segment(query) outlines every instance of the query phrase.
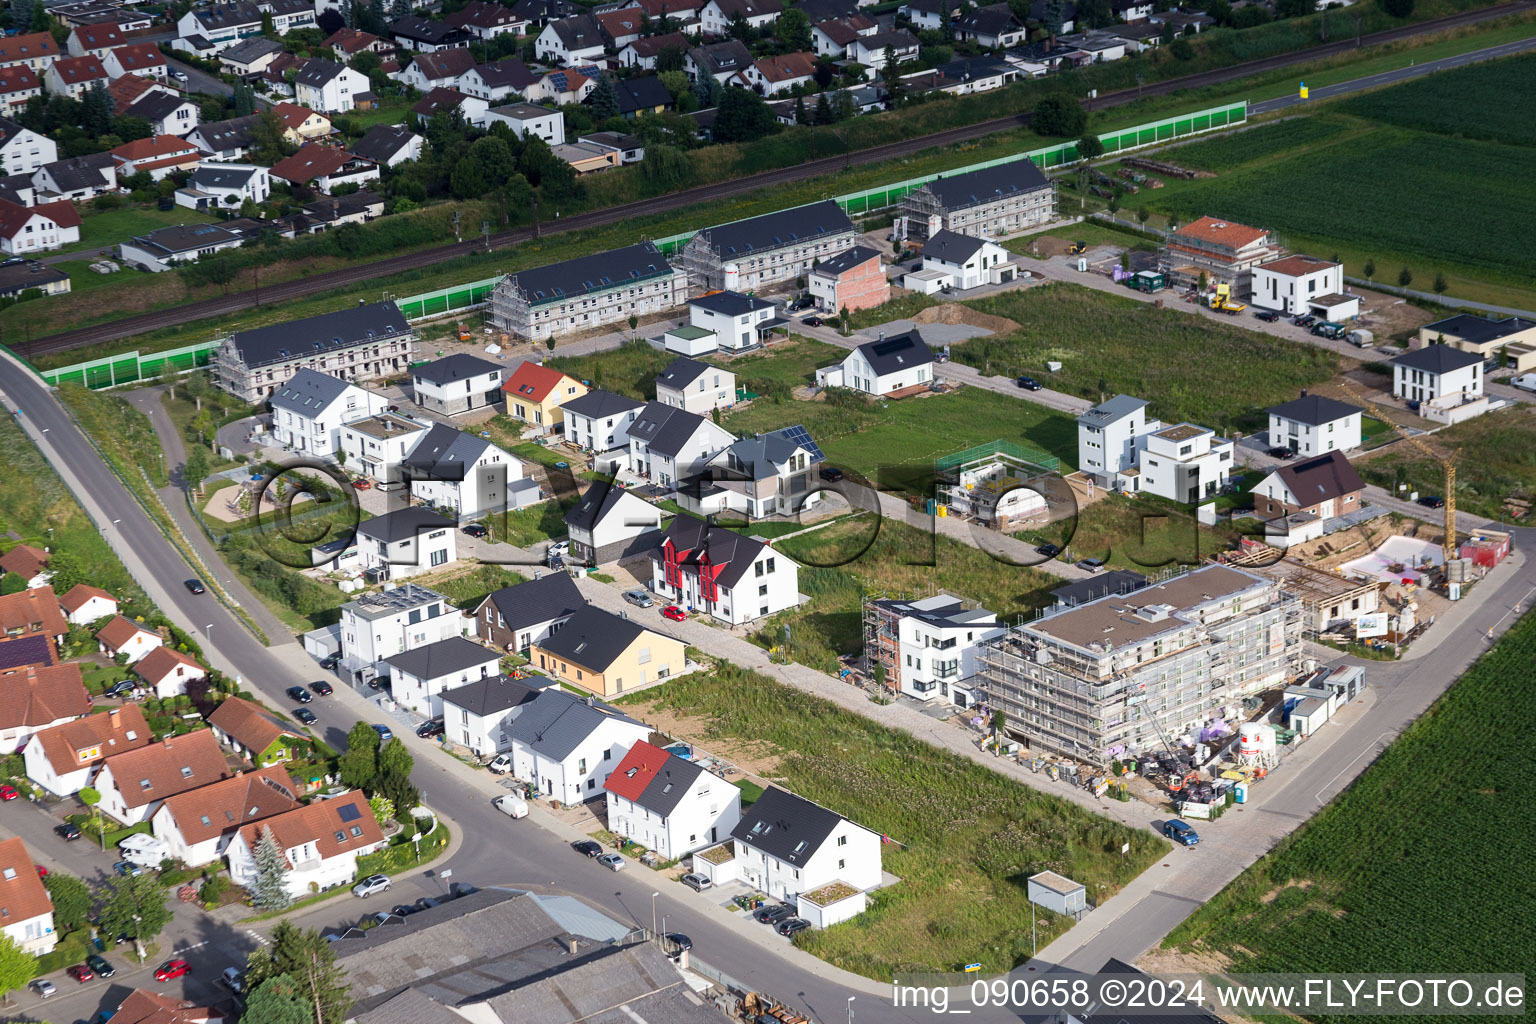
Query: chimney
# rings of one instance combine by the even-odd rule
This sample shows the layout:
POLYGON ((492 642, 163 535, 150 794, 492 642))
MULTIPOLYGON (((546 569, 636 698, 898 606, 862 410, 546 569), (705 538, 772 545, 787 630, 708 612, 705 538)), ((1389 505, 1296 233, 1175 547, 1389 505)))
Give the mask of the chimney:
POLYGON ((878 335, 878 341, 883 341, 885 337, 884 331, 880 331, 878 335))
POLYGON ((119 721, 119 708, 111 708, 109 711, 111 726, 114 730, 118 727, 119 721))
POLYGON ((573 956, 576 955, 578 951, 578 940, 574 937, 568 937, 566 942, 568 953, 573 956))
POLYGON ((1307 397, 1308 393, 1307 389, 1302 388, 1300 392, 1300 397, 1307 397))

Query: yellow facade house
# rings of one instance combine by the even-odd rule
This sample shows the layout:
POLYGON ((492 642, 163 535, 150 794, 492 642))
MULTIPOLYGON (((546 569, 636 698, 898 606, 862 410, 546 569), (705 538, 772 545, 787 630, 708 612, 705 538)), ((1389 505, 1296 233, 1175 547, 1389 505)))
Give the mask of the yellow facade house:
POLYGON ((562 681, 605 698, 615 697, 680 674, 685 668, 685 645, 679 640, 644 627, 629 619, 589 606, 576 612, 563 626, 529 651, 532 664, 562 681))

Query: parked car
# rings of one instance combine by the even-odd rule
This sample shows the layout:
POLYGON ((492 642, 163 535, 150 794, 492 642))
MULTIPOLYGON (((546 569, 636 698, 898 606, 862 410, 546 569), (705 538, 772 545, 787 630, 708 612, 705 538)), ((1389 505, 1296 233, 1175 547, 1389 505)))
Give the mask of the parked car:
POLYGON ((373 724, 372 728, 378 733, 381 744, 394 738, 392 732, 388 726, 381 724, 373 724))
POLYGON ((1256 318, 1266 322, 1275 322, 1280 319, 1280 315, 1276 312, 1268 310, 1259 310, 1255 312, 1256 318))
POLYGON ((665 618, 675 621, 686 621, 687 615, 685 611, 676 605, 672 605, 663 609, 661 613, 665 618))
POLYGON ((580 840, 572 843, 572 848, 577 852, 581 853, 590 858, 597 857, 602 854, 602 846, 593 840, 580 840))
POLYGON ((684 875, 679 879, 681 883, 695 891, 699 892, 712 887, 712 882, 707 876, 696 873, 689 873, 684 875))
POLYGON ((815 298, 808 295, 803 295, 788 304, 786 308, 790 312, 798 312, 815 307, 815 298))
POLYGON ((508 794, 496 797, 492 805, 510 817, 515 819, 527 817, 529 813, 529 805, 522 797, 512 794, 508 794))
POLYGON ((49 869, 40 863, 35 866, 39 879, 46 879, 49 875, 49 869))
POLYGON ((1434 495, 1426 495, 1420 497, 1416 502, 1422 506, 1434 509, 1439 509, 1445 507, 1445 502, 1442 497, 1434 495))
POLYGON ((676 955, 691 950, 693 944, 688 934, 674 933, 665 933, 666 947, 671 954, 676 955))
POLYGON ((309 688, 314 694, 322 696, 331 696, 334 692, 333 686, 329 683, 323 680, 317 680, 309 684, 309 688))
POLYGON ((1163 832, 1166 837, 1186 847, 1190 847, 1199 844, 1199 836, 1189 824, 1181 820, 1175 819, 1164 822, 1163 832))
POLYGON ((791 917, 778 923, 774 928, 780 935, 791 938, 796 934, 811 927, 810 922, 802 918, 796 917, 791 917))
POLYGON ((170 77, 176 81, 185 83, 189 80, 188 75, 180 70, 174 69, 169 72, 170 77))
POLYGON ((390 912, 381 911, 375 913, 364 919, 364 922, 371 920, 376 925, 381 925, 398 916, 390 912))
POLYGON ((286 691, 287 695, 292 699, 302 704, 306 704, 312 701, 313 697, 308 690, 301 686, 291 686, 286 691))
POLYGON ((488 770, 495 774, 509 774, 513 769, 513 761, 511 755, 503 753, 499 755, 487 765, 488 770))
POLYGON ((812 327, 819 327, 823 325, 822 319, 818 316, 805 317, 802 322, 807 326, 812 327))
POLYGON ((1080 560, 1075 564, 1079 568, 1092 573, 1096 573, 1102 570, 1105 566, 1105 560, 1097 558, 1088 558, 1080 560))
POLYGON ((371 481, 365 478, 358 478, 352 482, 352 484, 356 490, 367 490, 371 488, 371 481))
POLYGON ((0 786, 0 801, 10 801, 18 798, 20 794, 13 786, 6 784, 0 786))
POLYGON ((189 591, 196 596, 205 593, 205 588, 203 583, 196 578, 185 580, 184 584, 189 591))
POLYGON ((29 987, 36 994, 45 999, 55 994, 57 990, 53 983, 46 979, 37 979, 30 982, 29 987))
POLYGON ((157 968, 154 975, 157 982, 164 982, 188 974, 190 970, 190 964, 187 960, 178 958, 166 961, 157 968))
POLYGON ((98 976, 102 978, 109 978, 115 975, 115 968, 104 958, 98 954, 91 954, 86 957, 86 965, 98 976))
POLYGON ((236 994, 241 994, 244 990, 244 973, 238 968, 232 966, 224 969, 219 980, 222 984, 236 994))
POLYGON ((359 897, 366 897, 388 891, 391 885, 390 877, 382 873, 368 876, 352 887, 353 895, 359 897))
POLYGON ((419 912, 441 906, 442 901, 430 896, 426 896, 419 898, 414 905, 419 912))
POLYGON ((103 692, 103 696, 114 697, 124 697, 132 693, 140 684, 134 680, 121 680, 106 688, 103 692))
POLYGON ((614 853, 604 854, 596 858, 598 863, 615 872, 622 870, 627 865, 624 859, 621 855, 614 853))
POLYGON ((1037 391, 1042 390, 1043 386, 1038 381, 1031 377, 1027 376, 1019 376, 1016 381, 1016 387, 1031 391, 1037 391))
POLYGON ((1050 543, 1042 543, 1035 548, 1035 552, 1047 558, 1053 558, 1060 554, 1061 549, 1057 545, 1050 543))
POLYGON ((1297 453, 1288 447, 1274 447, 1267 450, 1267 453, 1270 457, 1282 460, 1289 460, 1294 458, 1297 453))
POLYGON ((80 983, 85 983, 94 979, 94 975, 90 968, 84 964, 76 964, 67 968, 66 973, 80 983))
POLYGON ((117 862, 113 865, 113 869, 116 874, 123 877, 138 877, 144 873, 144 869, 140 866, 126 860, 117 862))
POLYGON ((408 904, 400 904, 392 907, 389 913, 398 917, 405 917, 418 912, 418 910, 415 906, 408 904))
POLYGON ((488 537, 489 533, 488 529, 483 525, 476 523, 472 523, 462 527, 462 532, 469 537, 478 538, 484 538, 488 537))
POLYGON ((822 480, 829 482, 836 482, 841 481, 844 477, 844 472, 839 468, 823 465, 819 471, 819 475, 822 480))
POLYGON ((318 720, 316 714, 303 706, 295 709, 294 714, 295 718, 303 724, 308 725, 312 725, 316 724, 318 720))
POLYGON ((780 922, 795 916, 795 908, 780 903, 759 908, 753 915, 758 922, 772 925, 776 925, 780 922))
POLYGON ((444 735, 445 729, 445 723, 440 719, 431 719, 418 726, 416 730, 416 735, 421 738, 434 738, 444 735))
POLYGON ((1516 376, 1509 381, 1510 385, 1516 388, 1529 391, 1536 392, 1536 373, 1526 373, 1516 376))
POLYGON ((1291 320, 1292 324, 1299 327, 1310 327, 1317 319, 1311 315, 1303 314, 1296 317, 1291 320))
POLYGON ((80 829, 74 824, 70 822, 63 822, 54 827, 54 832, 67 841, 73 841, 79 839, 81 835, 80 829))
POLYGON ((334 653, 322 659, 319 663, 320 667, 327 670, 334 670, 339 664, 341 657, 341 653, 334 653))
POLYGON ((639 589, 635 589, 623 593, 623 599, 627 602, 637 607, 645 608, 652 607, 654 603, 653 599, 645 590, 639 589))

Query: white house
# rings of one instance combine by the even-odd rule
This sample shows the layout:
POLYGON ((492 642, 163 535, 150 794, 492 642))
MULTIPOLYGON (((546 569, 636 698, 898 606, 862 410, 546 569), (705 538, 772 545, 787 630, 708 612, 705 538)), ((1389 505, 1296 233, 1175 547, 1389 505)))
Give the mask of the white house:
POLYGON ((212 730, 204 728, 180 735, 172 735, 157 743, 107 757, 92 785, 101 795, 99 810, 124 825, 132 826, 149 820, 165 799, 217 782, 231 775, 224 754, 212 730))
POLYGON ((226 853, 232 883, 250 889, 258 879, 255 851, 263 835, 271 834, 283 851, 289 869, 284 876, 285 889, 295 898, 354 882, 357 858, 386 844, 383 834, 363 793, 352 791, 340 796, 317 800, 241 828, 229 842, 226 853))
POLYGON ((373 665, 384 658, 449 637, 465 635, 473 629, 474 622, 439 593, 416 584, 406 583, 388 590, 370 594, 342 606, 340 624, 341 668, 356 675, 367 676, 374 674, 373 665))
POLYGON ((425 410, 447 416, 454 416, 502 403, 501 386, 505 378, 505 368, 500 364, 468 353, 456 353, 412 368, 412 384, 414 401, 425 410))
POLYGON ((478 757, 487 757, 508 751, 513 747, 510 726, 512 720, 523 706, 535 699, 541 691, 539 684, 558 687, 558 683, 547 677, 533 675, 517 681, 503 674, 476 680, 440 694, 446 741, 468 748, 478 757))
POLYGON ((1160 421, 1146 419, 1147 402, 1129 395, 1120 394, 1093 407, 1078 417, 1078 464, 1084 473, 1092 477, 1098 486, 1113 487, 1119 476, 1137 465, 1140 438, 1150 431, 1161 428, 1160 421))
POLYGON ((258 703, 236 696, 225 697, 206 719, 216 738, 235 753, 258 767, 289 760, 296 743, 305 739, 301 727, 281 719, 258 703))
POLYGON ((368 77, 351 68, 323 58, 310 58, 297 72, 293 82, 295 90, 295 102, 312 110, 324 113, 340 113, 352 110, 358 95, 369 91, 370 85, 368 77))
POLYGON ((1211 429, 1188 423, 1181 423, 1145 434, 1139 460, 1139 477, 1133 479, 1130 489, 1144 491, 1181 503, 1194 503, 1215 497, 1226 482, 1233 466, 1234 442, 1217 436, 1211 429))
POLYGON ((0 166, 10 176, 30 176, 40 168, 57 160, 57 145, 52 139, 34 132, 7 118, 0 118, 0 166))
POLYGON ((610 473, 628 463, 629 443, 628 428, 646 406, 645 402, 602 390, 592 390, 563 404, 566 440, 590 453, 594 473, 610 473))
POLYGON ((775 316, 776 306, 766 300, 732 291, 723 291, 689 300, 690 325, 716 334, 718 347, 728 352, 737 352, 756 347, 772 324, 781 322, 775 316))
POLYGON ((679 859, 702 848, 715 845, 728 837, 741 817, 741 790, 704 770, 698 765, 642 740, 633 745, 605 782, 608 830, 653 850, 664 859, 679 859))
POLYGON ((23 751, 28 778, 49 792, 59 796, 69 796, 90 783, 92 775, 108 756, 149 745, 154 739, 140 708, 133 703, 36 732, 23 751))
POLYGON ((876 341, 862 344, 848 354, 841 363, 818 370, 816 376, 819 385, 846 387, 878 397, 907 389, 932 384, 934 357, 915 329, 888 338, 882 333, 876 341))
POLYGON ((92 198, 116 188, 116 160, 107 152, 87 156, 54 161, 39 168, 32 176, 32 183, 38 194, 76 201, 92 198))
POLYGON ((500 652, 460 635, 407 651, 384 660, 383 664, 388 665, 392 697, 397 703, 433 719, 442 713, 441 693, 479 679, 499 674, 500 652))
POLYGON ((176 204, 195 210, 211 211, 236 210, 247 200, 257 204, 264 203, 270 194, 270 178, 267 168, 249 164, 221 163, 201 164, 193 173, 186 186, 175 191, 176 204))
POLYGON ((485 643, 509 653, 525 652, 533 645, 546 639, 587 603, 569 574, 560 571, 541 575, 537 569, 534 579, 494 591, 483 600, 474 612, 476 635, 485 643))
POLYGON ((157 136, 184 137, 196 129, 200 122, 200 108, 198 104, 178 94, 172 94, 156 88, 145 93, 123 110, 122 116, 143 119, 157 136))
POLYGON ((1007 283, 1016 278, 1017 268, 1011 261, 1011 254, 1002 246, 985 239, 959 234, 946 229, 938 232, 924 242, 921 254, 922 271, 905 274, 903 286, 926 294, 949 289, 967 290, 985 285, 1007 283))
POLYGON ((150 819, 154 836, 166 844, 170 857, 192 867, 200 867, 218 860, 225 855, 228 845, 240 828, 298 807, 293 783, 284 767, 273 765, 231 777, 164 799, 150 819))
POLYGON ((162 644, 134 663, 133 670, 161 700, 187 693, 188 683, 207 678, 207 670, 189 655, 162 644))
POLYGON ((115 616, 118 611, 118 601, 105 591, 88 584, 81 583, 74 586, 60 599, 60 604, 71 625, 88 625, 108 616, 115 616))
POLYGON ((345 423, 340 426, 337 445, 345 460, 342 465, 371 477, 375 485, 387 489, 397 486, 402 482, 400 468, 408 455, 430 428, 430 423, 405 418, 393 413, 382 413, 378 415, 345 423))
POLYGON ((953 0, 909 0, 898 9, 898 13, 907 15, 914 28, 929 30, 943 28, 946 22, 960 13, 960 5, 953 0))
POLYGON ((567 511, 563 519, 568 531, 569 545, 567 561, 592 566, 629 558, 649 551, 659 541, 661 510, 630 491, 602 480, 590 486, 577 504, 567 511))
MULTIPOLYGON (((49 666, 30 664, 21 668, 13 668, 0 675, 0 755, 9 755, 23 749, 37 731, 51 728, 83 717, 91 712, 91 696, 84 687, 79 663, 66 662, 49 666)), ((46 638, 38 638, 34 643, 47 644, 46 638)))
POLYGON ((567 67, 601 59, 604 54, 606 42, 601 25, 591 13, 581 13, 551 21, 538 36, 535 43, 536 52, 540 61, 562 67, 567 67))
POLYGON ((389 403, 385 397, 337 377, 308 368, 302 368, 271 394, 272 429, 277 442, 287 450, 312 454, 324 459, 335 458, 342 424, 375 415, 385 411, 389 403))
POLYGON ((400 465, 401 478, 408 481, 412 496, 435 508, 447 509, 457 516, 470 517, 507 508, 519 508, 539 500, 543 494, 537 482, 529 478, 523 462, 485 439, 441 424, 434 424, 400 465))
POLYGON ((675 487, 697 474, 710 459, 735 439, 731 433, 704 417, 656 402, 649 402, 628 428, 630 443, 630 471, 655 484, 665 487, 675 487))
POLYGON ((40 955, 52 952, 58 941, 53 919, 53 905, 35 863, 29 855, 22 838, 12 837, 0 841, 0 905, 5 912, 0 932, 28 954, 40 955))
POLYGON ((72 203, 61 201, 27 207, 5 200, 0 200, 0 251, 10 255, 33 254, 62 247, 80 241, 80 215, 72 203))
POLYGON ((879 600, 871 602, 877 615, 895 631, 897 643, 889 658, 879 659, 887 665, 887 684, 918 700, 928 701, 938 698, 964 708, 976 703, 971 684, 977 670, 977 651, 984 643, 1007 632, 994 613, 982 608, 970 608, 953 595, 943 594, 916 600, 879 600))
POLYGON ((455 87, 458 91, 491 103, 502 103, 513 97, 522 98, 539 82, 539 75, 534 72, 518 57, 503 61, 474 65, 460 76, 455 87))
POLYGON ((706 415, 715 409, 726 409, 735 404, 737 394, 735 373, 685 357, 679 357, 662 370, 655 379, 657 402, 700 415, 706 415))
POLYGON ((1308 457, 1332 451, 1349 451, 1361 446, 1363 409, 1333 399, 1307 394, 1304 389, 1300 398, 1267 409, 1269 426, 1268 443, 1273 448, 1287 448, 1296 454, 1308 457))
POLYGON ((974 41, 984 49, 994 50, 1005 49, 1023 42, 1027 36, 1025 28, 1014 15, 1008 3, 996 3, 976 8, 958 19, 955 28, 955 37, 962 41, 974 41))
POLYGON ((709 524, 693 516, 678 515, 669 523, 652 555, 652 590, 683 607, 706 613, 728 625, 738 625, 770 615, 799 603, 797 563, 756 538, 709 524))
POLYGON ((728 35, 733 21, 739 17, 754 29, 771 25, 776 21, 784 6, 781 0, 708 0, 699 13, 703 32, 707 35, 719 37, 728 35))
POLYGON ((380 571, 388 579, 403 579, 444 566, 456 560, 455 528, 451 520, 421 507, 407 507, 364 521, 356 528, 359 548, 365 569, 380 571))
POLYGON ((681 506, 701 516, 731 512, 755 519, 773 515, 793 516, 809 510, 822 497, 816 478, 825 457, 803 426, 797 425, 767 433, 741 438, 713 458, 702 475, 678 491, 681 506))
POLYGON ((355 156, 385 168, 393 168, 403 163, 419 159, 424 148, 424 138, 402 125, 375 125, 361 138, 352 144, 349 151, 355 156))
POLYGON ((1475 398, 1484 394, 1483 358, 1480 354, 1461 350, 1448 345, 1432 345, 1427 347, 1410 351, 1392 360, 1394 379, 1393 393, 1398 399, 1423 403, 1458 393, 1466 398, 1475 398))
POLYGON ((909 32, 901 30, 893 30, 858 36, 848 48, 848 56, 853 60, 868 67, 882 70, 893 65, 898 65, 917 58, 919 49, 919 40, 909 32))
POLYGON ((157 634, 120 615, 115 617, 95 634, 100 650, 115 657, 123 656, 128 664, 132 664, 163 644, 163 639, 157 634))
POLYGON ((554 687, 542 691, 516 711, 508 728, 514 776, 535 783, 541 797, 554 799, 567 806, 604 796, 601 788, 631 746, 649 736, 651 728, 594 697, 583 698, 554 687))
POLYGON ((490 108, 485 113, 485 124, 487 128, 498 122, 508 125, 519 140, 527 138, 530 134, 542 138, 550 147, 566 143, 563 112, 531 103, 519 102, 490 108))
POLYGON ((693 867, 719 883, 738 880, 774 898, 796 905, 804 917, 807 901, 813 905, 808 919, 821 928, 853 917, 864 909, 863 895, 882 884, 881 857, 882 836, 806 799, 771 786, 749 807, 744 809, 725 850, 726 859, 694 856, 693 867), (823 914, 832 901, 821 893, 837 881, 858 891, 857 897, 839 903, 836 913, 823 914))
POLYGON ((1253 267, 1253 305, 1290 315, 1309 313, 1331 319, 1336 317, 1353 318, 1359 314, 1359 301, 1357 296, 1346 295, 1342 264, 1303 255, 1292 255, 1253 267))

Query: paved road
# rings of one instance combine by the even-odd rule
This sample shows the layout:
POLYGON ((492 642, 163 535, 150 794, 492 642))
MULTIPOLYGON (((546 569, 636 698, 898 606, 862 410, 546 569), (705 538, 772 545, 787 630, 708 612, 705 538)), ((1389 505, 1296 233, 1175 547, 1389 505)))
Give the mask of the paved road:
MULTIPOLYGON (((770 185, 802 180, 943 145, 953 145, 1001 131, 1028 126, 1031 115, 1027 112, 842 155, 809 160, 800 164, 545 223, 541 231, 545 235, 628 221, 638 216, 673 210, 707 201, 756 192, 770 185)), ((1177 91, 1236 81, 1257 73, 1290 66, 1366 46, 1373 46, 1501 17, 1536 7, 1536 0, 1515 0, 1509 3, 1467 11, 1374 34, 1360 40, 1348 39, 1105 95, 1091 102, 1099 110, 1177 91)), ((259 305, 256 293, 248 291, 208 299, 36 339, 27 345, 27 355, 63 350, 136 335, 202 319, 235 313, 259 305)), ((339 269, 269 286, 265 293, 268 304, 357 284, 379 277, 431 266, 483 248, 480 239, 339 269)), ((532 230, 521 228, 491 236, 490 247, 502 248, 531 238, 532 230)))
POLYGON ((223 96, 227 97, 233 95, 233 87, 215 76, 195 66, 172 57, 166 57, 167 63, 170 68, 182 71, 188 76, 188 81, 184 84, 187 92, 223 96))

